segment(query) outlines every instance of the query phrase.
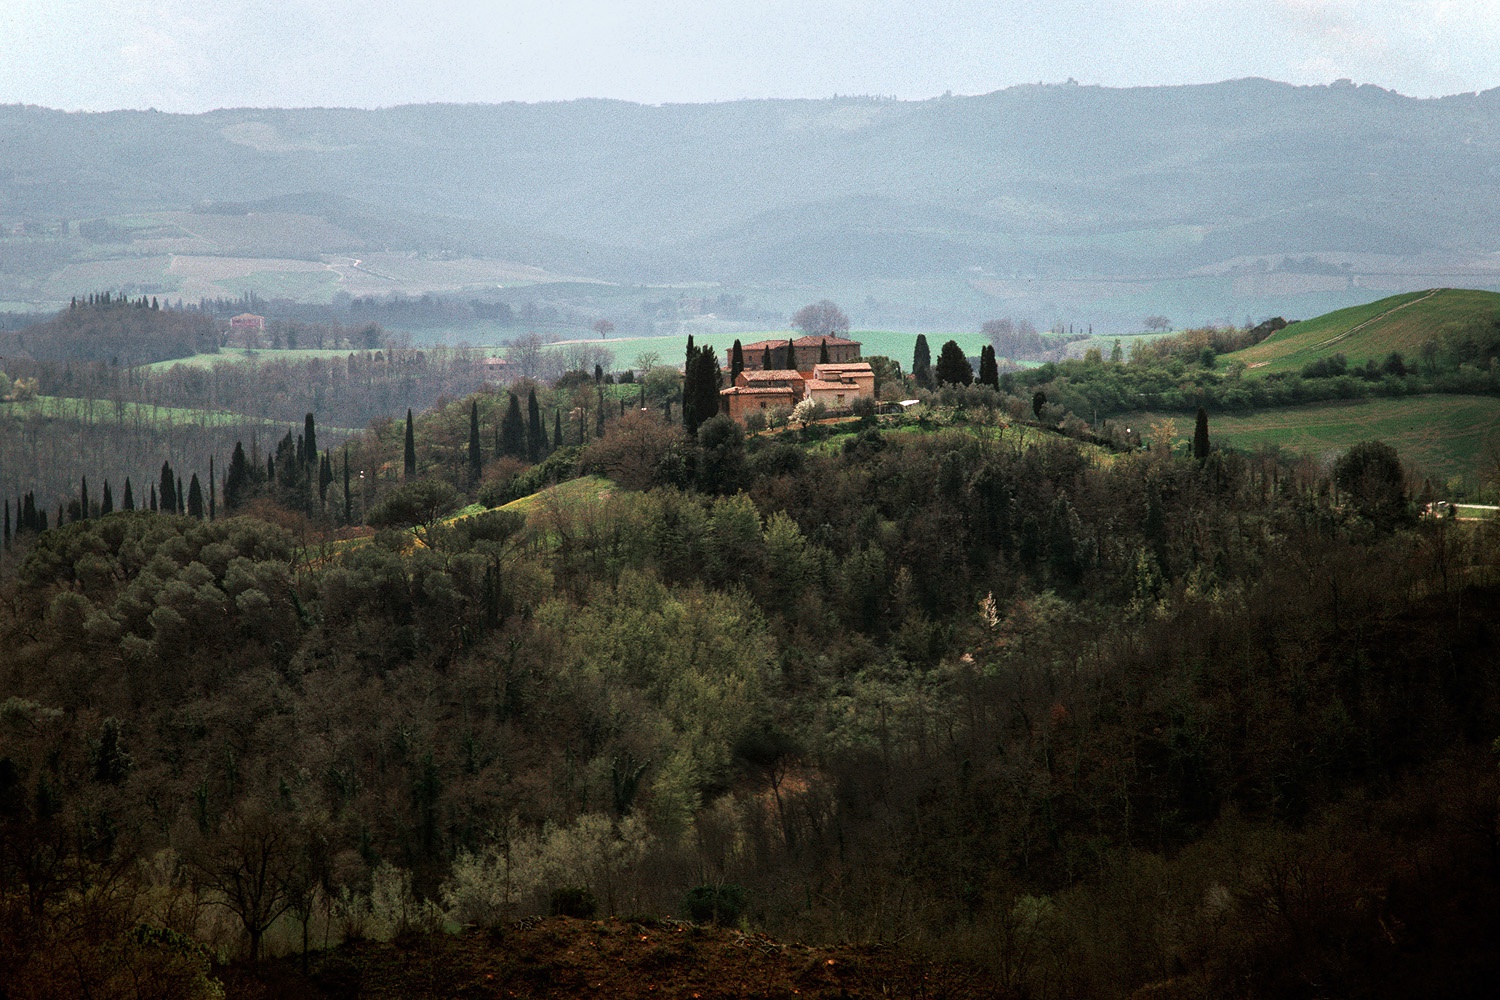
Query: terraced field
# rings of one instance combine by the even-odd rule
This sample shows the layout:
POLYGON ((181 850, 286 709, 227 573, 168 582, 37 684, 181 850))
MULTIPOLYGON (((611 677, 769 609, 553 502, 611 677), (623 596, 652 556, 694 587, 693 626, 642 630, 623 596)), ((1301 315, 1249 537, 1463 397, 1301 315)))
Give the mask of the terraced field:
POLYGON ((1301 370, 1307 363, 1342 352, 1353 366, 1371 358, 1382 360, 1393 351, 1402 353, 1409 363, 1418 359, 1423 344, 1452 326, 1500 316, 1500 293, 1468 289, 1436 289, 1393 296, 1293 324, 1254 346, 1227 356, 1220 361, 1242 360, 1253 375, 1301 370))

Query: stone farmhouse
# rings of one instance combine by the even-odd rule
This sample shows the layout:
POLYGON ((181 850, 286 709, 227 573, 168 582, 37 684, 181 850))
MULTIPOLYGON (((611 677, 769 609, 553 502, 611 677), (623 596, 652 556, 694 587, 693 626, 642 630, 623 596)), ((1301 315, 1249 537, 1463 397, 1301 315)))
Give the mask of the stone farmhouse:
POLYGON ((860 343, 842 338, 809 336, 794 340, 763 341, 741 347, 744 366, 733 386, 720 390, 722 411, 737 420, 743 420, 748 413, 782 407, 790 409, 806 398, 821 401, 830 411, 848 410, 855 398, 875 396, 874 373, 869 363, 860 360, 860 343), (795 367, 786 366, 789 357, 795 367), (829 361, 822 362, 825 351, 829 361))

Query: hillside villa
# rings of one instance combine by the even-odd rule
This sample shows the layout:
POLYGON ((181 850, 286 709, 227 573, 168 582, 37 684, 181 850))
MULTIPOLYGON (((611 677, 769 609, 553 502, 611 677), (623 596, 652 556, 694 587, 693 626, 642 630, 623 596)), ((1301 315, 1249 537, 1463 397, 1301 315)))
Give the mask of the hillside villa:
POLYGON ((720 390, 722 411, 737 420, 743 420, 748 413, 783 407, 790 409, 806 398, 824 403, 831 410, 847 410, 855 398, 875 396, 875 375, 869 363, 860 361, 860 343, 842 338, 806 336, 795 340, 763 341, 741 347, 744 366, 733 386, 720 390))

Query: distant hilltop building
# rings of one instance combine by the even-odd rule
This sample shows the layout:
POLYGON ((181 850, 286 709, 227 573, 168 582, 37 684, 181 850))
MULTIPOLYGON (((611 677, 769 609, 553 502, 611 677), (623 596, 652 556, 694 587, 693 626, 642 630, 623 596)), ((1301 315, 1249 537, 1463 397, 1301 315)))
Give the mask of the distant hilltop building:
POLYGON ((490 356, 483 359, 482 366, 485 379, 489 381, 502 381, 506 376, 511 366, 509 362, 502 358, 490 356))
POLYGON ((250 313, 243 313, 230 318, 228 342, 229 346, 237 346, 249 348, 260 347, 265 327, 265 317, 250 313))
MULTIPOLYGON (((832 411, 848 410, 857 397, 874 397, 875 375, 869 363, 859 360, 861 343, 837 337, 808 336, 791 340, 765 340, 741 347, 744 367, 731 387, 720 391, 723 411, 736 420, 742 420, 750 412, 781 407, 791 408, 806 398, 821 401, 832 411)), ((732 357, 726 367, 732 366, 732 357)))

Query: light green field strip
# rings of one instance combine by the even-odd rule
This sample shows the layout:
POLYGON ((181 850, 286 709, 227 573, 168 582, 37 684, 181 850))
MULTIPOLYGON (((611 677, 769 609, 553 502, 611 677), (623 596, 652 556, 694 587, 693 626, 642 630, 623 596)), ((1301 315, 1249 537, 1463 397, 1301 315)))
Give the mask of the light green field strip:
MULTIPOLYGON (((230 411, 160 406, 139 403, 69 397, 39 396, 24 402, 0 402, 0 416, 18 417, 39 416, 55 419, 126 425, 260 426, 277 428, 301 426, 301 422, 281 421, 247 416, 230 411)), ((361 432, 353 429, 332 426, 320 427, 321 431, 341 436, 351 436, 361 432)))
MULTIPOLYGON (((1210 439, 1216 444, 1247 451, 1267 444, 1324 460, 1333 458, 1361 440, 1380 439, 1396 448, 1402 457, 1441 482, 1458 475, 1476 486, 1482 477, 1491 447, 1500 452, 1500 399, 1486 396, 1427 395, 1403 398, 1344 401, 1282 408, 1243 415, 1211 414, 1209 420, 1210 439)), ((1192 415, 1136 413, 1115 418, 1117 422, 1145 429, 1158 419, 1172 418, 1176 423, 1179 441, 1190 441, 1194 426, 1192 415)))

